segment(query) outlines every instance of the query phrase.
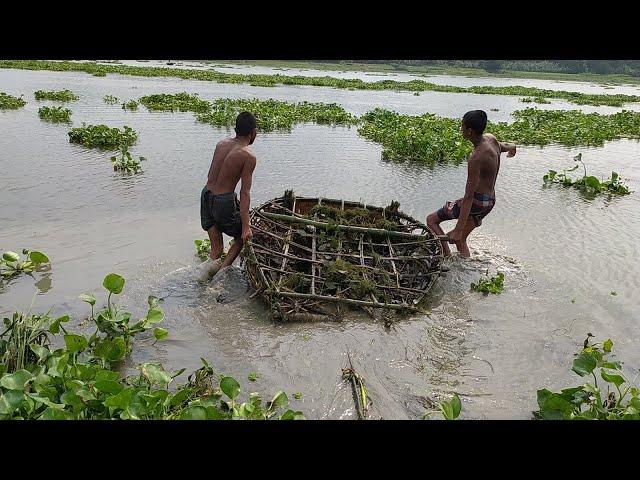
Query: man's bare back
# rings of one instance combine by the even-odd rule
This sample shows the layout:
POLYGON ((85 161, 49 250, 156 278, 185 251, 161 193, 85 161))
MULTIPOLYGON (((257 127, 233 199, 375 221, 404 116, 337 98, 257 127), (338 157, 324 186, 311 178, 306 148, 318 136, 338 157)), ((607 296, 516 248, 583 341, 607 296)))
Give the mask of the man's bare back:
POLYGON ((501 147, 496 137, 491 134, 484 134, 481 143, 475 147, 473 153, 471 154, 470 161, 477 162, 478 168, 478 182, 475 188, 475 192, 495 196, 495 185, 500 166, 500 159, 501 147))
POLYGON ((237 142, 236 138, 228 138, 218 142, 215 151, 209 171, 208 178, 206 186, 209 191, 216 195, 233 192, 241 178, 243 169, 247 160, 255 162, 255 156, 250 150, 248 146, 237 142))

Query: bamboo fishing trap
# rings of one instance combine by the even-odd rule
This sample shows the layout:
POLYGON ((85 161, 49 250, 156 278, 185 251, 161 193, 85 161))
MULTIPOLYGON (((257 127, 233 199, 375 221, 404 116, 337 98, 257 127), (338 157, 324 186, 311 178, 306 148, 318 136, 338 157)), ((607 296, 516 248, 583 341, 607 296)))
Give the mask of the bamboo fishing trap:
POLYGON ((250 218, 254 238, 243 248, 242 257, 248 278, 258 294, 266 301, 276 319, 292 321, 326 320, 341 317, 340 309, 345 306, 361 308, 373 315, 373 309, 401 312, 415 312, 442 271, 443 252, 440 240, 426 225, 399 211, 399 205, 396 201, 384 208, 341 200, 295 196, 290 190, 284 196, 268 201, 252 210, 250 218))

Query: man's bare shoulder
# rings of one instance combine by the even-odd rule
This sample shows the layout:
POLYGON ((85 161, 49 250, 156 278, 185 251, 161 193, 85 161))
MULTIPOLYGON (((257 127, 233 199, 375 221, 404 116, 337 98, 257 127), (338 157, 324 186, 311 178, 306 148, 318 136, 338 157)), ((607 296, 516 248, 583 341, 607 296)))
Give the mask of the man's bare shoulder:
POLYGON ((226 147, 232 145, 233 141, 233 140, 231 137, 220 140, 216 145, 216 148, 226 147))

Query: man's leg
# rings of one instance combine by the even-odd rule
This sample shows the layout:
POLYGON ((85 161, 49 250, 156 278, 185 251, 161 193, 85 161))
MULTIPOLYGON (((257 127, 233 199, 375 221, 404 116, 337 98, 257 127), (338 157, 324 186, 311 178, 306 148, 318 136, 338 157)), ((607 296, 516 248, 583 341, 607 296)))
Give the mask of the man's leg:
MULTIPOLYGON (((444 232, 440 226, 440 223, 444 220, 441 220, 436 211, 427 216, 427 226, 437 235, 445 235, 444 232)), ((448 243, 449 242, 441 241, 443 249, 444 256, 447 257, 451 255, 451 252, 448 243)))
POLYGON ((223 239, 222 234, 217 227, 213 226, 207 231, 210 240, 211 246, 210 259, 215 260, 221 257, 223 250, 223 239))
POLYGON ((470 252, 468 246, 466 242, 467 238, 472 231, 477 227, 473 219, 474 218, 469 217, 465 226, 461 240, 458 242, 456 242, 456 247, 461 257, 468 258, 470 257, 470 252))
POLYGON ((242 248, 243 242, 241 236, 236 236, 238 237, 234 237, 234 241, 228 252, 224 261, 222 264, 221 269, 225 268, 231 265, 235 260, 238 256, 242 248))

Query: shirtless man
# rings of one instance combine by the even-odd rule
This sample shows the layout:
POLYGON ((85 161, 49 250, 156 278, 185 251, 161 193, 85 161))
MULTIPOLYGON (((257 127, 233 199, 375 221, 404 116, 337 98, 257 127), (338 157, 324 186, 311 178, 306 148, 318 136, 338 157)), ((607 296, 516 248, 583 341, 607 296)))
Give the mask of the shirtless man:
MULTIPOLYGON (((460 256, 468 258, 470 254, 466 240, 470 233, 482 223, 482 219, 489 213, 495 204, 495 184, 500 165, 500 154, 507 151, 507 157, 513 157, 516 153, 516 145, 511 143, 501 143, 492 134, 483 134, 487 123, 487 114, 481 110, 468 111, 463 117, 461 128, 462 135, 474 145, 474 149, 468 161, 468 174, 464 197, 453 202, 448 202, 439 210, 430 214, 427 218, 427 224, 432 231, 438 235, 445 235, 439 223, 449 220, 458 219, 456 226, 449 234, 449 243, 455 244, 460 256)), ((451 255, 450 248, 446 242, 442 240, 443 250, 446 257, 451 255)))
POLYGON ((232 264, 239 254, 244 243, 253 238, 249 220, 250 194, 253 172, 256 165, 256 158, 249 148, 256 138, 257 128, 255 117, 250 112, 242 112, 236 117, 235 138, 222 139, 216 146, 208 175, 207 182, 201 193, 201 226, 208 233, 211 243, 210 258, 200 266, 198 276, 201 281, 205 281, 220 270, 232 264), (223 233, 234 238, 233 244, 229 250, 223 263, 220 257, 223 251, 223 233), (235 193, 235 188, 241 179, 240 201, 235 193))

